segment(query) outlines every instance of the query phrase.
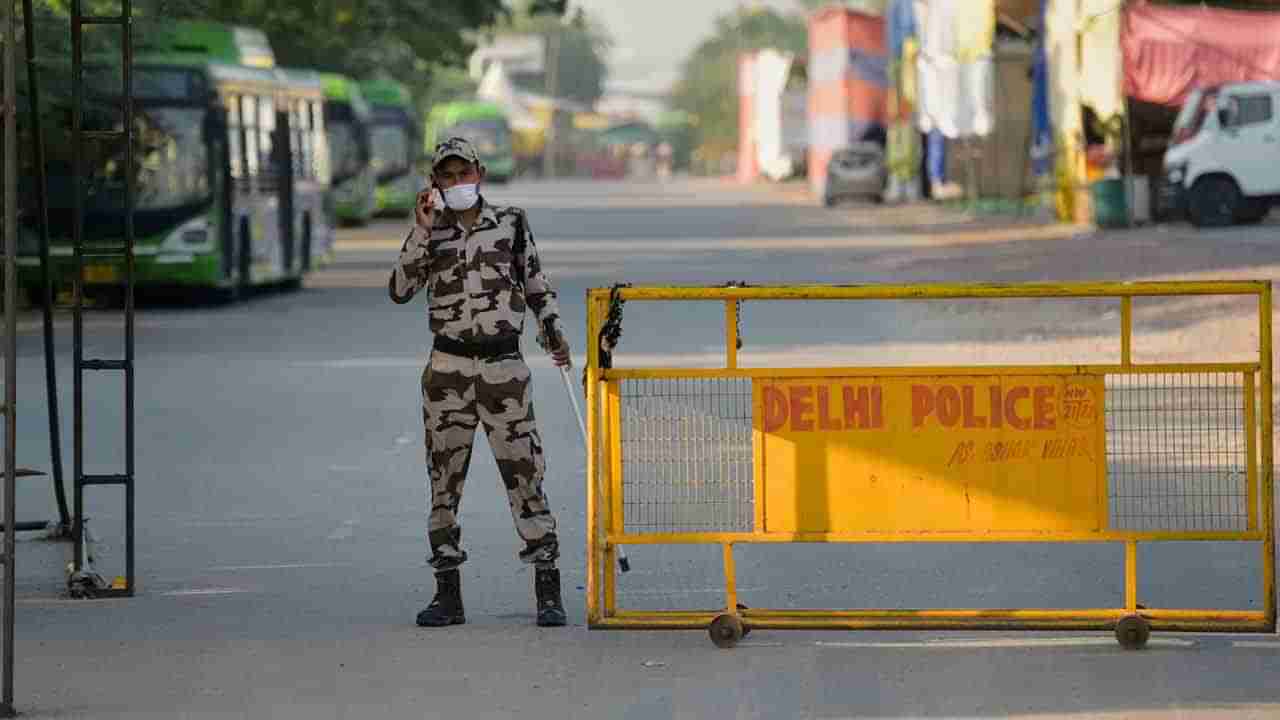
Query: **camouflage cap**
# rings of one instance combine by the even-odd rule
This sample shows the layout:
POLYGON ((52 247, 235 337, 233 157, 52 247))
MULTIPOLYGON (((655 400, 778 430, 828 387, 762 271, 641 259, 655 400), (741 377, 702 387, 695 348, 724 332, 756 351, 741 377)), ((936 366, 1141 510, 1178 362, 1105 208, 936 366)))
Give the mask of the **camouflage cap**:
POLYGON ((464 138, 458 137, 452 137, 436 145, 432 162, 433 169, 448 157, 457 157, 467 162, 481 164, 479 156, 472 144, 464 138))

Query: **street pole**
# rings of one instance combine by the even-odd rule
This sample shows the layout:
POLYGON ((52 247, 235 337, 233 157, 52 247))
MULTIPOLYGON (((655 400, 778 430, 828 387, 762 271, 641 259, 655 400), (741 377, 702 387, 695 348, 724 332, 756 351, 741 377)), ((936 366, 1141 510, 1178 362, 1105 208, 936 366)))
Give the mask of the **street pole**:
MULTIPOLYGON (((1119 75, 1118 84, 1121 89, 1123 108, 1123 154, 1124 158, 1123 177, 1123 184, 1126 212, 1126 227, 1132 229, 1136 223, 1135 217, 1136 179, 1134 175, 1134 161, 1133 156, 1135 149, 1132 120, 1133 114, 1131 101, 1124 89, 1124 72, 1123 49, 1118 47, 1116 51, 1120 56, 1117 66, 1119 75)), ((1127 21, 1128 0, 1122 0, 1120 9, 1121 15, 1121 32, 1123 36, 1124 26, 1127 21)))
POLYGON ((17 36, 14 18, 14 4, 12 0, 5 0, 2 34, 3 50, 3 235, 4 251, 3 274, 3 297, 5 324, 3 344, 4 372, 4 444, 2 501, 3 505, 3 581, 0 589, 3 605, 3 640, 0 673, 0 716, 10 717, 14 716, 15 606, 15 519, 16 441, 17 286, 16 264, 17 260, 17 193, 16 189, 18 148, 16 131, 15 42, 17 36))
POLYGON ((549 33, 545 63, 546 67, 546 92, 551 103, 550 115, 545 135, 543 162, 543 177, 549 179, 555 176, 557 127, 558 63, 560 40, 559 28, 549 33))

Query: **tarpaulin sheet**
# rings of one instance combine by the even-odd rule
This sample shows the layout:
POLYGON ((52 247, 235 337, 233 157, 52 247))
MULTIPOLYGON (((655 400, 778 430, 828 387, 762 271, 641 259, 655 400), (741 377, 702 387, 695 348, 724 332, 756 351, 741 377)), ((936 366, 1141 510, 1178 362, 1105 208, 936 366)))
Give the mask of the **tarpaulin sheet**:
POLYGON ((1124 62, 1125 95, 1141 101, 1178 107, 1191 91, 1198 88, 1232 82, 1280 80, 1280 12, 1251 12, 1202 7, 1178 8, 1137 3, 1126 10, 1121 40, 1124 62))

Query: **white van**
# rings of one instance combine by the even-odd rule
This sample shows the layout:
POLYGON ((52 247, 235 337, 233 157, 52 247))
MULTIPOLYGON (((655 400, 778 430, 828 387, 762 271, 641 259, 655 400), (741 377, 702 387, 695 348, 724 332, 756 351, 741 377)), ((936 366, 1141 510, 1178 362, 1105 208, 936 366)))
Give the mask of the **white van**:
POLYGON ((1275 204, 1280 204, 1280 82, 1228 84, 1194 91, 1186 100, 1176 120, 1169 148, 1164 155, 1164 175, 1161 189, 1164 206, 1187 216, 1194 225, 1215 227, 1261 221, 1275 204))

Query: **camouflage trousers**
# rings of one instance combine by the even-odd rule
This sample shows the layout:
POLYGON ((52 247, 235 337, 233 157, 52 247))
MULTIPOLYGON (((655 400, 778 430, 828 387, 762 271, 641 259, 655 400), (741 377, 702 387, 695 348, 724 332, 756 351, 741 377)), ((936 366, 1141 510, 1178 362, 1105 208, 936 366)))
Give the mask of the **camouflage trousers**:
POLYGON ((428 538, 432 551, 430 564, 438 571, 456 568, 468 559, 461 547, 461 529, 457 516, 470 463, 476 426, 482 422, 505 487, 515 528, 525 547, 518 554, 523 562, 551 568, 559 554, 556 524, 542 486, 545 464, 531 399, 530 371, 519 353, 492 359, 465 358, 434 350, 422 376, 423 410, 431 508, 428 520, 428 538))

